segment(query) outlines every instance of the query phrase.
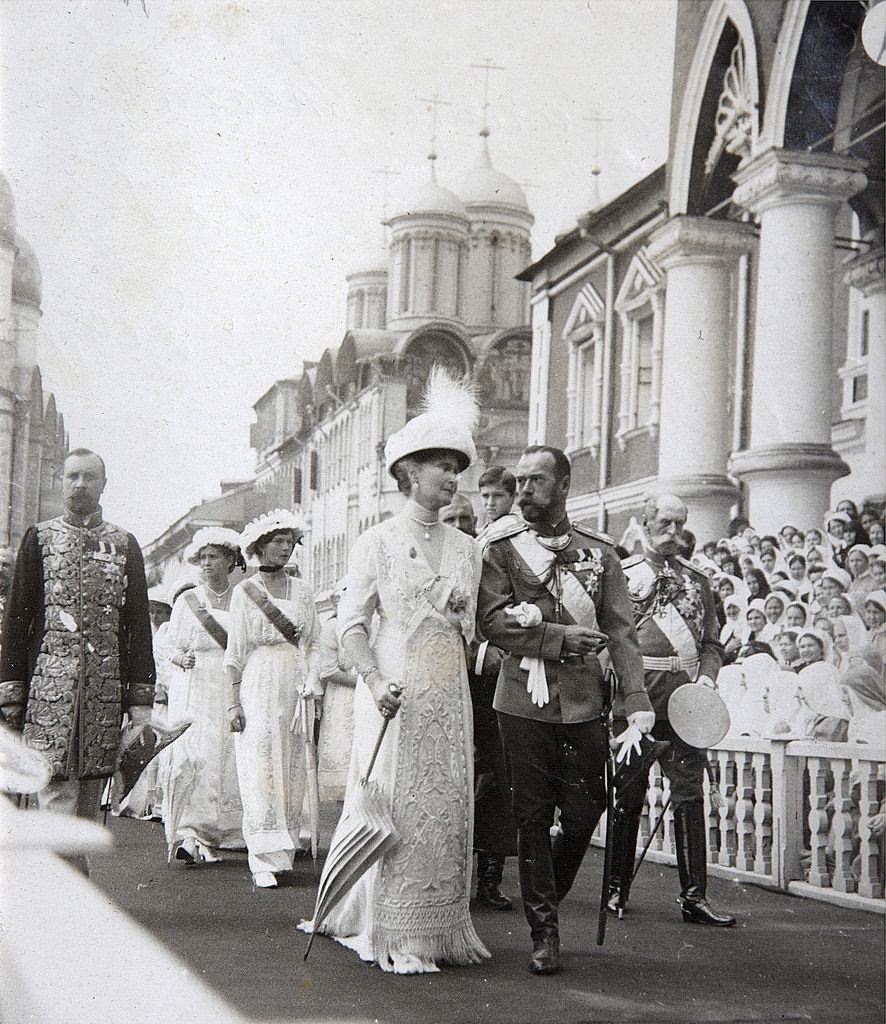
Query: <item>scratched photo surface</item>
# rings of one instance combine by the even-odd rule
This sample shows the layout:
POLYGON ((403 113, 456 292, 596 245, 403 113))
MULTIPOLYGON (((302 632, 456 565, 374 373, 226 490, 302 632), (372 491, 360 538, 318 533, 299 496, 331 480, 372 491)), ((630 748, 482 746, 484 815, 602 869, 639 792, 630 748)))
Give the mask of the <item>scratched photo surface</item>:
MULTIPOLYGON (((354 739, 354 678, 329 685, 313 733, 317 787, 320 859, 300 855, 277 889, 255 889, 242 848, 193 864, 176 859, 160 818, 166 751, 137 790, 145 812, 107 816, 111 836, 17 826, 0 845, 3 1015, 11 1021, 370 1021, 399 1022, 882 1021, 884 1009, 884 730, 886 431, 886 263, 884 259, 884 0, 2 0, 0 11, 0 565, 5 580, 27 528, 63 512, 62 462, 75 447, 98 451, 106 466, 103 515, 141 545, 153 601, 199 578, 185 556, 196 529, 241 529, 271 509, 295 510, 303 533, 285 570, 312 588, 335 672, 334 611, 358 536, 398 513, 404 501, 384 463, 384 442, 419 411, 433 366, 474 378, 481 401, 473 462, 443 520, 475 534, 497 517, 510 496, 479 483, 488 466, 515 467, 526 444, 552 444, 568 453, 572 470, 567 512, 630 555, 643 550, 650 493, 678 495, 697 543, 694 571, 713 577, 727 660, 765 633, 780 667, 770 679, 732 663, 719 671, 726 737, 710 741, 704 781, 709 897, 738 927, 689 927, 677 907, 679 843, 668 783, 655 767, 641 817, 638 851, 649 845, 623 918, 610 915, 603 946, 596 945, 606 829, 599 826, 559 918, 564 971, 555 979, 532 977, 517 858, 509 847, 500 883, 509 913, 472 898, 473 923, 492 960, 407 980, 380 972, 326 938, 302 961, 324 856, 340 815, 354 739), (797 684, 805 626, 841 681, 797 684), (89 850, 90 879, 54 868, 46 849, 89 850), (737 515, 775 547, 719 544, 737 515), (813 615, 808 602, 824 572, 847 597, 813 615), (781 575, 788 578, 781 612, 747 606, 781 575), (844 681, 857 642, 870 665, 844 681)), ((116 649, 106 625, 90 656, 108 687, 105 730, 91 740, 109 771, 117 738, 116 649)), ((476 763, 474 847, 509 828, 498 783, 476 763)), ((217 795, 234 835, 241 819, 234 760, 217 795)), ((414 870, 431 885, 458 872, 439 849, 414 870)), ((100 582, 130 557, 125 538, 91 566, 100 582)), ((597 548, 577 552, 592 597, 603 571, 597 548)), ((68 714, 52 683, 43 716, 49 725, 68 714)), ((636 605, 647 578, 628 564, 626 593, 636 605)), ((646 679, 679 658, 666 650, 647 659, 646 679)), ((43 767, 17 752, 19 775, 39 779, 43 767)), ((468 882, 495 877, 481 853, 468 882)), ((461 744, 497 728, 493 711, 461 744)), ((61 660, 80 656, 63 631, 61 660)), ((491 703, 498 661, 486 662, 491 703)), ((437 803, 415 813, 418 832, 437 803)), ((427 761, 449 750, 442 735, 427 761)))

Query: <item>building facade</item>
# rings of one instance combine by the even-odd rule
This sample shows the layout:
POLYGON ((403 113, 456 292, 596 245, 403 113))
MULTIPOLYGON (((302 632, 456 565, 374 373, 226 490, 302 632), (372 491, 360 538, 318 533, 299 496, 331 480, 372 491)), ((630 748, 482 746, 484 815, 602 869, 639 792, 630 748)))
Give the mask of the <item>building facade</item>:
POLYGON ((7 180, 0 173, 0 548, 16 549, 28 525, 56 516, 62 509, 62 468, 68 449, 68 437, 63 419, 52 393, 44 397, 41 373, 38 363, 39 324, 41 316, 42 282, 38 260, 30 244, 17 230, 14 198, 7 180))
POLYGON ((458 195, 437 181, 433 155, 428 172, 400 200, 387 222, 390 238, 381 264, 359 268, 347 277, 347 331, 338 346, 326 350, 316 364, 306 363, 299 378, 278 381, 256 402, 251 442, 257 456, 255 489, 266 507, 300 507, 309 528, 300 551, 301 569, 321 594, 343 576, 351 546, 362 531, 393 513, 402 500, 383 463, 384 440, 419 411, 423 389, 434 363, 442 365, 458 376, 469 374, 478 382, 483 413, 477 438, 479 459, 459 485, 469 494, 476 493, 476 480, 487 464, 514 464, 526 440, 531 350, 528 284, 515 277, 529 261, 532 218, 521 186, 493 167, 484 130, 477 159, 458 195))
POLYGON ((760 530, 773 531, 790 516, 812 525, 838 499, 883 492, 886 361, 884 290, 884 71, 864 53, 860 29, 869 5, 801 0, 695 0, 678 4, 668 163, 612 202, 589 212, 521 277, 532 284, 532 363, 529 440, 564 446, 574 463, 572 511, 618 533, 650 490, 672 490, 686 498, 691 526, 701 539, 722 536, 731 514, 741 509, 760 530))

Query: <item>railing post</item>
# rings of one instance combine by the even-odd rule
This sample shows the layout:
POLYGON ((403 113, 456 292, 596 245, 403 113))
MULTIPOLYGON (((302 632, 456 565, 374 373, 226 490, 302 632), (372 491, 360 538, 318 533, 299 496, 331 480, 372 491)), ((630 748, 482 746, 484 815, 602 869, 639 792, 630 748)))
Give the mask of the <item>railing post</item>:
POLYGON ((803 842, 803 817, 804 813, 802 796, 803 766, 802 759, 790 755, 788 742, 773 737, 771 744, 772 804, 772 825, 773 847, 772 869, 775 881, 779 888, 787 889, 788 883, 802 878, 801 857, 803 842))

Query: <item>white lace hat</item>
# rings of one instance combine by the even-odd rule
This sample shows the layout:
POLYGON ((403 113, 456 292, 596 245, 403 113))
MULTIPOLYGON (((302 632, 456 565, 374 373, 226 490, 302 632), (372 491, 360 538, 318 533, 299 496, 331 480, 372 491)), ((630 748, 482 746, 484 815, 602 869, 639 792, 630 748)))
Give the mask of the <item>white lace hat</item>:
POLYGON ((240 554, 240 536, 235 530, 221 527, 206 527, 198 530, 194 535, 184 554, 184 560, 191 564, 197 564, 200 552, 205 546, 214 546, 230 548, 235 554, 240 554))
POLYGON ((385 447, 385 461, 388 472, 392 474, 393 466, 405 456, 432 449, 444 449, 458 455, 461 472, 477 458, 473 436, 479 417, 479 406, 474 386, 466 379, 455 381, 440 365, 434 365, 429 376, 422 405, 424 411, 407 422, 403 428, 388 438, 385 447))
POLYGON ((239 538, 239 542, 245 556, 250 559, 255 553, 255 545, 262 537, 279 530, 292 530, 297 544, 306 531, 306 524, 300 513, 278 508, 258 517, 247 524, 239 538))

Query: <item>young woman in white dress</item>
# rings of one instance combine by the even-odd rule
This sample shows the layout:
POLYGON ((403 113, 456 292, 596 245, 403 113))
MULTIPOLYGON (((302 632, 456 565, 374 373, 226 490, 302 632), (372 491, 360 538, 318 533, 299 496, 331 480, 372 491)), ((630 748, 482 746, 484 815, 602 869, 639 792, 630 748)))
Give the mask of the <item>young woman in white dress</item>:
POLYGON ((238 535, 234 530, 210 527, 197 531, 184 557, 189 564, 199 566, 202 583, 176 598, 169 627, 170 661, 177 676, 170 681, 169 720, 192 719, 192 725, 182 738, 169 747, 164 798, 164 824, 170 856, 189 864, 218 862, 221 849, 243 849, 242 816, 233 740, 227 716, 228 694, 223 662, 232 590, 231 574, 242 561, 238 535))
MULTIPOLYGON (((230 687, 228 717, 235 739, 240 790, 243 807, 243 829, 253 881, 258 888, 275 888, 277 874, 291 869, 294 853, 299 843, 299 824, 305 789, 304 737, 300 729, 302 699, 319 699, 323 693, 319 677, 319 623, 310 585, 285 570, 296 544, 305 533, 302 518, 285 510, 275 510, 251 522, 240 536, 245 556, 259 560, 259 572, 235 586, 232 598, 229 638, 225 661, 230 687)), ((312 707, 306 720, 315 720, 312 707)))
MULTIPOLYGON (((438 510, 451 502, 459 475, 476 455, 471 434, 477 405, 453 382, 435 368, 427 399, 429 411, 411 420, 385 444, 386 465, 408 500, 399 514, 365 531, 351 551, 346 588, 338 607, 339 634, 345 659, 359 671, 354 703, 354 742, 344 810, 347 816, 386 716, 390 721, 371 776, 386 799, 398 838, 392 849, 372 866, 318 929, 390 973, 412 974, 438 971, 438 964, 469 965, 490 957, 473 926, 469 911, 473 818, 473 739, 472 708, 465 661, 465 645, 473 636, 482 557, 477 542, 438 520, 438 510), (374 612, 379 616, 377 633, 370 644, 370 628, 374 612)), ((313 931, 313 922, 302 922, 302 930, 313 931)))

